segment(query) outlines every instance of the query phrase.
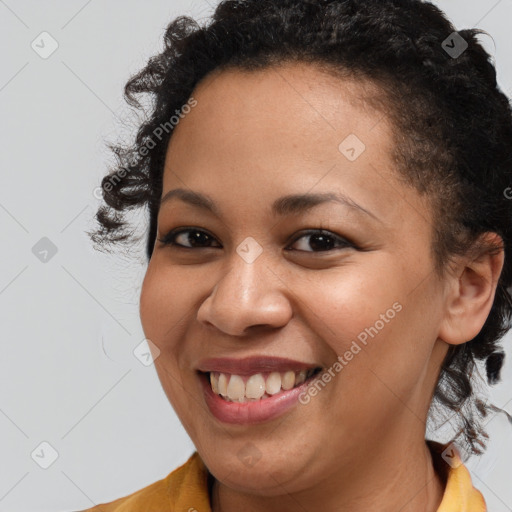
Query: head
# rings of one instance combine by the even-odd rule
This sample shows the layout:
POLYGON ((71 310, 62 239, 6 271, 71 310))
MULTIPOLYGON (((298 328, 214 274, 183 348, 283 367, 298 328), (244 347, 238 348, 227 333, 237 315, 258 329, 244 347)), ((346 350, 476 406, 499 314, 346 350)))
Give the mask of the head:
POLYGON ((428 415, 436 404, 457 415, 461 439, 476 453, 483 444, 485 405, 474 397, 471 377, 479 360, 485 363, 489 384, 497 382, 504 354, 498 343, 508 329, 512 309, 507 289, 511 284, 512 204, 507 195, 512 169, 512 119, 509 101, 497 86, 495 69, 477 39, 478 30, 459 31, 469 47, 455 59, 441 45, 456 29, 433 4, 413 0, 367 1, 246 0, 221 2, 210 23, 203 27, 183 16, 170 24, 165 35, 165 49, 126 85, 126 99, 136 107, 138 94, 150 95, 155 106, 131 147, 115 147, 119 166, 103 179, 105 202, 96 215, 101 226, 92 238, 101 244, 133 242, 122 214, 135 207, 147 206, 149 217, 146 245, 148 267, 142 288, 140 312, 144 332, 161 352, 154 363, 166 394, 207 465, 217 477, 226 476, 236 487, 274 490, 268 471, 299 489, 346 459, 354 467, 361 459, 361 446, 374 451, 384 432, 388 439, 424 436, 428 415), (243 427, 226 425, 213 418, 204 401, 198 370, 203 358, 227 357, 240 358, 263 355, 299 360, 331 375, 328 383, 287 414, 270 422, 243 427), (240 454, 249 449, 266 458, 265 470, 240 471, 240 454), (209 200, 210 208, 199 205, 198 193, 209 200), (186 191, 171 198, 168 193, 179 188, 186 191), (323 195, 312 199, 284 196, 323 195))

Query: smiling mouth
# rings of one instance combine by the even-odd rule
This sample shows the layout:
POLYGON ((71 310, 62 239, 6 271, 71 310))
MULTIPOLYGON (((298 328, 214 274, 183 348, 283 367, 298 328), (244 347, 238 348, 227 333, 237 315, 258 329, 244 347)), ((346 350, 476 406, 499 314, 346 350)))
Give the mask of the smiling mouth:
POLYGON ((314 378, 322 369, 321 366, 307 370, 278 372, 265 372, 248 375, 241 375, 218 372, 202 372, 207 378, 214 393, 228 402, 244 403, 249 402, 261 401, 297 387, 314 378))

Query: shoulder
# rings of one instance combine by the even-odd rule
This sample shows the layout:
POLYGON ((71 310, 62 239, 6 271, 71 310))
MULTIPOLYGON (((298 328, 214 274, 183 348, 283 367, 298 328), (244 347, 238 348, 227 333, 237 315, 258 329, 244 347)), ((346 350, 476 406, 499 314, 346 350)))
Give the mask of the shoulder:
POLYGON ((133 512, 166 511, 195 509, 207 512, 209 508, 208 485, 208 472, 197 452, 193 453, 186 463, 174 470, 164 478, 147 486, 131 494, 107 503, 102 503, 78 512, 133 512), (182 509, 185 504, 186 508, 182 509))

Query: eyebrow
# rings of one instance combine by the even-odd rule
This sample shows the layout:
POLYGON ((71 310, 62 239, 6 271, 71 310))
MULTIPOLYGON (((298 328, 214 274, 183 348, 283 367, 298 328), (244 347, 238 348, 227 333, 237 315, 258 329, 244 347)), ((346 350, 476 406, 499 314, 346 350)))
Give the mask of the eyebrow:
MULTIPOLYGON (((283 216, 302 213, 307 211, 318 205, 330 202, 335 202, 364 213, 381 223, 381 220, 371 212, 348 197, 343 194, 327 193, 309 193, 307 194, 294 194, 283 196, 275 200, 271 206, 271 210, 274 215, 283 216)), ((221 217, 220 211, 212 199, 208 196, 194 191, 180 188, 169 190, 161 199, 160 206, 174 198, 180 199, 182 201, 210 212, 219 217, 221 217)))

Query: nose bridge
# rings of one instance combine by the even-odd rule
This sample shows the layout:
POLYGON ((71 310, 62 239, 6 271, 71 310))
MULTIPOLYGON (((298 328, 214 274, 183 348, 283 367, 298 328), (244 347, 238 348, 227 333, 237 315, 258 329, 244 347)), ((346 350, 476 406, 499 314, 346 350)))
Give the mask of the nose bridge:
POLYGON ((223 332, 233 335, 243 335, 247 329, 253 326, 267 326, 278 327, 286 324, 291 316, 291 306, 286 296, 283 292, 280 280, 268 266, 269 261, 261 246, 257 247, 254 240, 245 239, 230 256, 228 269, 217 277, 210 294, 201 305, 198 311, 198 320, 213 325, 223 332))

